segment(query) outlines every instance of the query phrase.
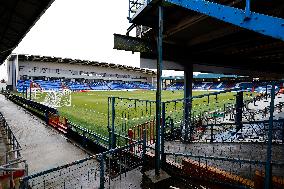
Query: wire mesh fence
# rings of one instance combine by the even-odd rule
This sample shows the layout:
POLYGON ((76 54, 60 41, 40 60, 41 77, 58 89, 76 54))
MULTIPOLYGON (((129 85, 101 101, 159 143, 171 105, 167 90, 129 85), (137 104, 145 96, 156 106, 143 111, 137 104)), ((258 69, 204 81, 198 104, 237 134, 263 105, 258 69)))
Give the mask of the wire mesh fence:
MULTIPOLYGON (((101 171, 100 184, 100 188, 111 188, 115 187, 118 183, 122 188, 128 188, 132 185, 133 188, 139 187, 140 183, 138 182, 133 183, 133 179, 142 178, 140 174, 141 166, 145 164, 146 142, 146 138, 144 138, 143 141, 139 141, 123 147, 109 150, 109 151, 99 154, 100 167, 101 171)), ((144 136, 146 136, 146 132, 144 129, 144 136)))
POLYGON ((39 188, 43 189, 52 188, 88 188, 90 187, 99 188, 99 168, 98 163, 96 160, 96 156, 93 156, 80 160, 61 166, 47 170, 42 172, 27 176, 22 179, 21 188, 39 188))
POLYGON ((146 129, 147 135, 150 140, 154 141, 155 131, 155 121, 156 105, 155 101, 147 100, 143 100, 126 98, 114 97, 108 97, 108 128, 110 135, 110 148, 115 148, 115 146, 123 146, 129 144, 132 140, 135 141, 141 140, 143 137, 143 130, 146 129))
MULTIPOLYGON (((73 189, 78 188, 82 189, 95 188, 111 188, 118 184, 123 188, 127 188, 132 184, 136 185, 131 181, 134 173, 136 174, 135 178, 140 177, 141 166, 143 165, 146 148, 146 139, 142 140, 120 148, 113 149, 81 160, 76 161, 31 175, 27 176, 22 179, 20 188, 25 189, 32 188, 51 189, 64 188, 73 189)), ((136 183, 137 187, 140 184, 136 183)))

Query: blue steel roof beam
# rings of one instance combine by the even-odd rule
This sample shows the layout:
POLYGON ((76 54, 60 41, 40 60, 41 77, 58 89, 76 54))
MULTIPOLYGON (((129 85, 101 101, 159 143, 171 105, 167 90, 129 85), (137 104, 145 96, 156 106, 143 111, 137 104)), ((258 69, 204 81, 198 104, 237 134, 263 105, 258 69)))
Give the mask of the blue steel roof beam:
POLYGON ((204 0, 164 0, 164 1, 199 13, 207 15, 243 28, 257 32, 274 38, 279 39, 284 41, 284 19, 258 13, 251 12, 248 3, 246 10, 236 8, 215 3, 204 0))

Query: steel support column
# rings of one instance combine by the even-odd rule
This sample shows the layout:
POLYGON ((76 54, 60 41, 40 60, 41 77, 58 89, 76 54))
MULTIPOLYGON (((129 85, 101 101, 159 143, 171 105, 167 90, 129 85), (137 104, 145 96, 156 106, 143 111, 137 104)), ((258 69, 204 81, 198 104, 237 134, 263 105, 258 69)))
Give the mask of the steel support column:
POLYGON ((111 135, 111 149, 114 149, 116 145, 115 136, 115 97, 112 97, 111 104, 112 102, 112 120, 111 135))
POLYGON ((165 123, 166 119, 166 106, 165 102, 162 102, 162 111, 161 109, 162 114, 160 115, 162 115, 162 119, 161 124, 162 122, 161 129, 161 166, 165 165, 166 161, 166 157, 164 152, 165 144, 165 125, 166 121, 165 123))
POLYGON ((30 92, 29 96, 29 100, 31 100, 32 88, 30 83, 30 89, 29 87, 30 92))
POLYGON ((269 125, 268 136, 267 156, 265 171, 265 189, 269 189, 271 185, 271 181, 272 177, 271 172, 272 171, 271 169, 272 151, 272 140, 273 122, 274 105, 275 93, 275 82, 272 83, 271 94, 270 111, 269 125))
POLYGON ((163 59, 162 61, 163 53, 162 49, 163 35, 163 7, 159 5, 158 10, 159 18, 158 23, 158 27, 157 46, 158 57, 157 60, 157 81, 156 100, 156 134, 155 153, 155 174, 158 175, 160 174, 161 159, 160 154, 161 147, 160 144, 161 139, 160 141, 161 117, 161 101, 162 83, 162 79, 163 59))
POLYGON ((268 97, 268 84, 266 82, 266 91, 265 96, 266 94, 266 101, 268 97))
POLYGON ((192 107, 191 103, 192 93, 193 72, 193 66, 191 65, 185 69, 184 74, 184 113, 184 142, 187 142, 191 140, 193 131, 191 127, 191 111, 192 107))
POLYGON ((104 188, 105 181, 105 177, 104 162, 104 155, 103 154, 99 157, 100 161, 100 189, 104 189, 105 187, 104 188))
POLYGON ((241 91, 237 92, 236 99, 236 120, 235 118, 236 128, 238 132, 241 128, 242 130, 242 125, 243 109, 243 93, 244 92, 241 91))

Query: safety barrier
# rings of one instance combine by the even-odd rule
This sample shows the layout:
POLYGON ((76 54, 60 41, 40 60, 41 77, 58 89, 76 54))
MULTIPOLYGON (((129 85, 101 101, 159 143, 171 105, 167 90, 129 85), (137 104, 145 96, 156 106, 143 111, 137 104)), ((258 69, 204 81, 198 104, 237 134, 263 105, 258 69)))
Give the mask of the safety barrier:
POLYGON ((97 133, 91 131, 87 129, 69 121, 68 120, 68 125, 67 132, 65 135, 73 140, 74 140, 79 143, 84 147, 91 148, 95 151, 104 151, 109 148, 108 147, 109 143, 109 139, 97 133))
MULTIPOLYGON (((150 129, 154 127, 151 120, 155 120, 155 111, 156 105, 155 101, 129 98, 113 97, 108 97, 108 124, 109 136, 110 140, 109 149, 114 148, 117 146, 122 146, 128 144, 130 140, 137 140, 141 135, 141 128, 147 127, 149 132, 148 134, 153 138, 153 133, 151 130, 151 136, 150 135, 150 129), (129 129, 132 129, 133 135, 134 138, 129 137, 129 129), (148 122, 150 124, 146 126, 148 122)), ((130 133, 131 135, 131 130, 130 133)))
MULTIPOLYGON (((239 91, 236 89, 231 90, 226 90, 195 96, 190 99, 179 99, 162 102, 162 129, 164 129, 161 133, 166 140, 185 140, 198 141, 200 138, 200 134, 204 134, 205 130, 210 132, 208 136, 201 140, 210 142, 214 142, 214 135, 216 135, 216 131, 221 130, 228 133, 227 137, 220 136, 218 141, 229 141, 232 135, 230 134, 234 129, 238 130, 241 126, 241 114, 237 114, 238 110, 243 107, 243 101, 251 101, 254 97, 254 93, 239 91), (187 106, 188 109, 192 108, 192 112, 188 111, 186 116, 184 111, 187 106), (240 99, 237 108, 237 95, 241 97, 240 99), (230 92, 238 92, 234 94, 230 92)), ((141 136, 141 130, 146 127, 147 135, 152 145, 154 142, 155 130, 152 124, 155 119, 155 101, 116 97, 108 97, 108 124, 110 143, 108 148, 114 148, 115 146, 119 146, 118 143, 123 143, 118 137, 123 138, 127 137, 134 141, 141 136)))
POLYGON ((2 138, 7 147, 4 157, 0 157, 1 159, 5 160, 4 164, 0 165, 0 186, 1 188, 1 183, 9 183, 10 188, 13 188, 16 184, 16 180, 28 174, 28 166, 26 162, 21 155, 21 147, 18 141, 5 119, 2 113, 0 111, 0 131, 2 134, 2 138))
MULTIPOLYGON (((31 188, 35 189, 40 188, 38 189, 67 188, 101 188, 99 189, 108 188, 114 186, 119 182, 124 179, 122 175, 126 176, 128 172, 142 165, 143 165, 145 155, 146 147, 146 140, 142 140, 123 147, 114 149, 73 162, 47 170, 31 175, 24 177, 21 181, 20 189, 27 189, 31 188), (137 149, 141 145, 143 146, 143 150, 139 152, 131 149, 137 149)), ((126 186, 122 188, 128 188, 131 186, 126 186)), ((126 181, 123 183, 127 185, 126 181)))
MULTIPOLYGON (((133 170, 141 166, 145 167, 146 163, 146 132, 144 129, 144 136, 143 140, 137 141, 123 147, 119 148, 112 149, 97 155, 100 163, 100 189, 107 188, 112 188, 116 186, 119 182, 121 185, 121 180, 126 179, 128 172, 133 170)), ((123 182, 122 188, 131 188, 131 183, 123 182)), ((133 180, 130 175, 129 180, 133 180)))
POLYGON ((41 172, 31 175, 27 176, 22 179, 20 189, 27 189, 31 188, 35 189, 58 188, 68 189, 69 188, 82 188, 83 186, 87 188, 98 188, 99 184, 99 168, 98 163, 96 160, 96 156, 90 156, 90 157, 80 160, 69 163, 65 165, 60 166, 41 172))
POLYGON ((2 113, 0 111, 0 123, 1 129, 3 133, 3 134, 7 140, 7 142, 9 145, 13 145, 10 147, 12 151, 13 149, 15 153, 14 158, 16 158, 16 159, 21 157, 21 152, 20 154, 21 148, 21 147, 17 139, 13 133, 11 129, 5 119, 2 113))

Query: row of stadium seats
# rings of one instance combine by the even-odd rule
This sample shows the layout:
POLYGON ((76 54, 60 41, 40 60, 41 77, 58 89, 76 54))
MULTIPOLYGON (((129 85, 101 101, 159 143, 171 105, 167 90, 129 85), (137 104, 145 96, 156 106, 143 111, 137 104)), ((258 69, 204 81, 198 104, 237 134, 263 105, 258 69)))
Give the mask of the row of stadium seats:
MULTIPOLYGON (((266 85, 265 83, 257 82, 233 82, 229 81, 231 82, 197 82, 193 83, 193 90, 220 90, 231 89, 236 88, 246 90, 252 90, 257 92, 262 93, 266 91, 266 85)), ((175 83, 170 85, 169 85, 164 89, 169 90, 180 90, 184 89, 183 83, 175 83)), ((277 88, 280 88, 280 84, 281 86, 280 82, 277 86, 277 88)), ((268 86, 268 89, 272 87, 270 86, 268 86)))
POLYGON ((30 86, 31 81, 27 80, 26 81, 20 80, 18 80, 17 85, 17 91, 19 92, 23 92, 24 87, 25 88, 29 88, 30 86))
POLYGON ((131 82, 133 83, 113 82, 106 82, 108 81, 91 83, 69 82, 62 82, 58 80, 52 81, 48 81, 36 80, 32 82, 32 81, 28 80, 24 81, 22 80, 18 80, 17 85, 17 90, 18 92, 22 92, 24 91, 32 85, 34 85, 31 87, 35 87, 39 88, 44 91, 49 90, 53 90, 57 91, 63 88, 68 88, 73 91, 94 90, 120 90, 141 89, 150 90, 154 88, 151 84, 145 83, 131 82))

